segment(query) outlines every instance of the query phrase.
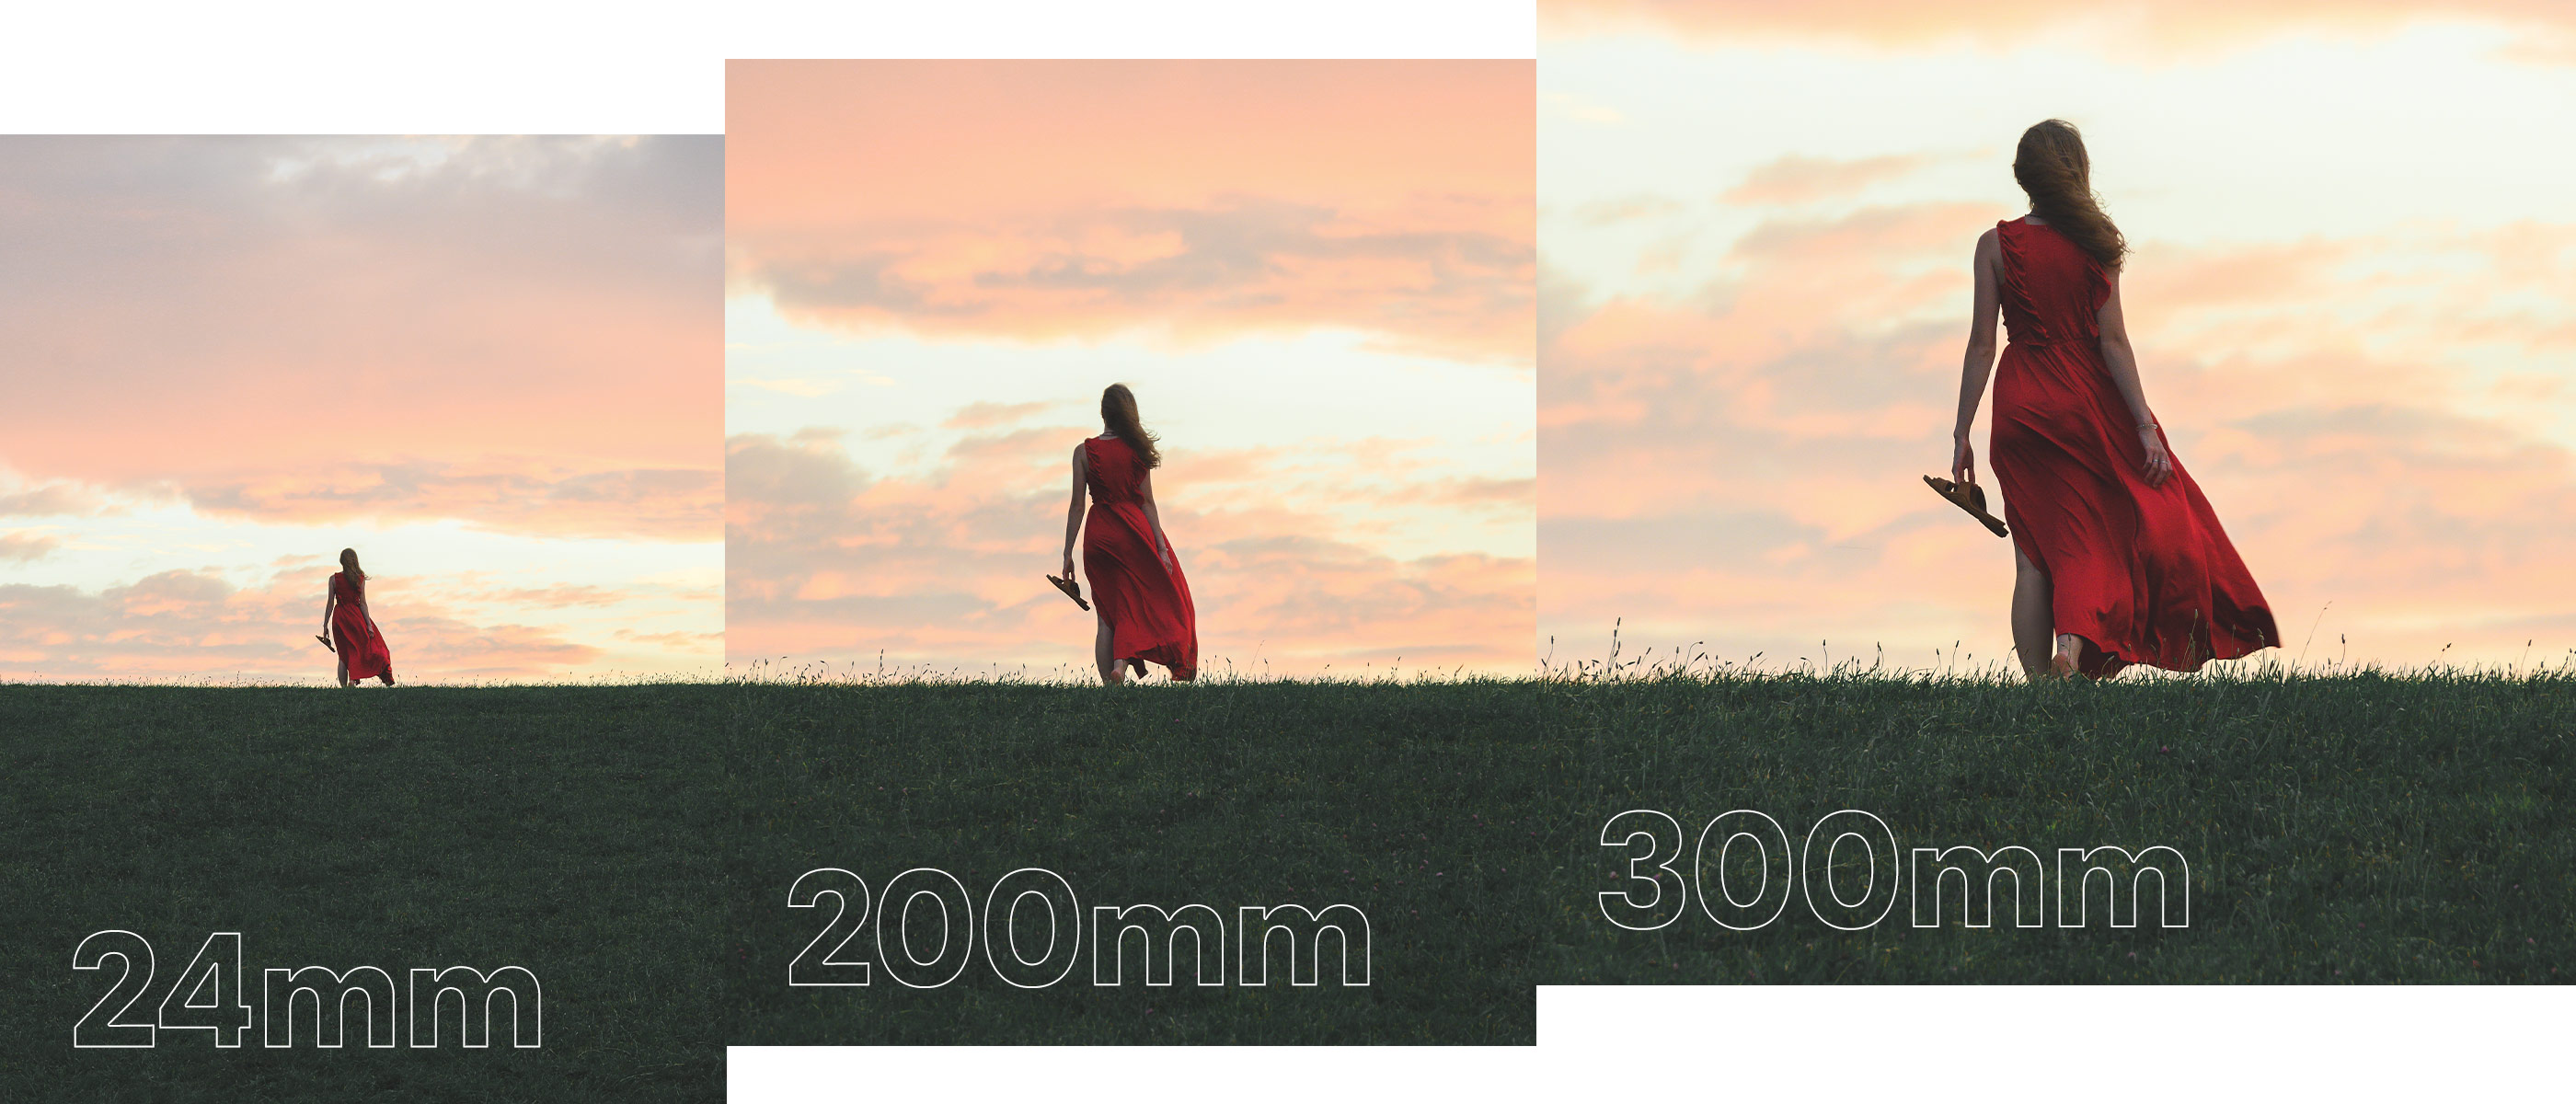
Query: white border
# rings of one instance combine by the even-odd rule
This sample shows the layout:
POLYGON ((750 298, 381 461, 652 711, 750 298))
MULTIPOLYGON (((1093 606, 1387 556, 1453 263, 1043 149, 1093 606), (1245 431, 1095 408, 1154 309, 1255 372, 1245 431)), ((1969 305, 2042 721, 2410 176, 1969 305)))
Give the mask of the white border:
POLYGON ((2527 1099, 2565 1091, 2561 1055, 2568 1023, 2576 1023, 2576 996, 2565 987, 2411 986, 1844 986, 1607 987, 1540 986, 1536 995, 1543 1079, 1568 1086, 1622 1062, 1621 1099, 1683 1098, 1704 1090, 1708 1058, 1721 1061, 1730 1098, 1818 1099, 1863 1093, 1917 1099, 2069 1098, 2086 1100, 2448 1100, 2527 1099), (1695 1054, 1699 1062, 1640 1062, 1635 1056, 1695 1054), (2011 1066, 2006 1081, 1995 1080, 1998 1060, 2011 1066))
POLYGON ((1994 1054, 2011 1055, 2013 1085, 2056 1086, 2087 1101, 2168 1100, 2180 1095, 2227 1100, 2533 1099, 2565 1090, 2554 1069, 2576 1002, 2568 987, 1835 986, 1539 987, 1537 1048, 961 1047, 728 1047, 727 1099, 738 1104, 885 1099, 911 1088, 929 1096, 955 1092, 959 1071, 974 1071, 974 1090, 959 1099, 1223 1099, 1229 1104, 1339 1100, 1835 1099, 1864 1093, 1916 1100, 1991 1100, 1994 1054))
POLYGON ((1535 0, 1313 0, 1249 3, 1200 0, 744 0, 674 3, 667 0, 452 0, 446 3, 349 4, 341 0, 248 0, 225 4, 145 2, 14 4, 0 38, 0 133, 613 133, 720 133, 724 128, 724 61, 729 58, 1535 58, 1535 0))

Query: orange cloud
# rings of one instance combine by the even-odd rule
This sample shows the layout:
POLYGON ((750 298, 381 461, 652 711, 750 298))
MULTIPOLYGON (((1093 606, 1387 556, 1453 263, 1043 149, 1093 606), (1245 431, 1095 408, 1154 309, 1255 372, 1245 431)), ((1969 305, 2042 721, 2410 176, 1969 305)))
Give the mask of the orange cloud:
POLYGON ((1789 206, 1847 197, 1877 183, 1901 177, 1928 164, 1933 159, 1925 155, 1886 155, 1847 160, 1790 155, 1754 168, 1743 181, 1719 197, 1723 202, 1751 206, 1789 206))
POLYGON ((621 629, 614 634, 616 638, 677 649, 710 649, 721 650, 724 634, 719 632, 691 633, 687 632, 640 633, 621 629))
MULTIPOLYGON (((631 595, 621 590, 588 585, 558 584, 546 587, 494 588, 478 590, 459 589, 452 595, 457 600, 503 604, 520 607, 550 609, 611 607, 627 600, 631 595)), ((619 637, 629 639, 646 639, 642 636, 620 630, 619 637)))
POLYGON ((681 541, 714 540, 721 535, 722 481, 714 469, 574 470, 492 456, 473 466, 422 462, 342 465, 335 470, 309 475, 224 480, 219 476, 181 487, 186 499, 199 514, 267 522, 325 522, 356 518, 395 520, 455 518, 472 528, 520 534, 681 541))
POLYGON ((1118 62, 735 62, 728 66, 728 248, 733 290, 767 295, 790 321, 839 329, 1032 340, 1142 334, 1183 342, 1327 328, 1363 330, 1390 348, 1526 365, 1533 306, 1535 160, 1533 62, 1118 62))
POLYGON ((943 424, 949 428, 976 429, 1005 425, 1028 418, 1046 409, 1052 404, 1041 402, 1007 404, 980 401, 968 404, 943 424))
MULTIPOLYGON (((1879 45, 1904 46, 1962 37, 1997 42, 2024 41, 2076 21, 2116 24, 2135 36, 2168 45, 2235 39, 2305 27, 2375 32, 2426 19, 2476 19, 2563 35, 2576 30, 2576 11, 2555 0, 2142 0, 2109 4, 2071 4, 2050 0, 1991 0, 1970 4, 1927 4, 1896 0, 1818 0, 1793 5, 1752 0, 1542 0, 1541 33, 1555 38, 1649 29, 1703 39, 1777 36, 1853 39, 1879 45)), ((2576 39, 2559 38, 2546 45, 2559 50, 2576 39)))
MULTIPOLYGON (((1915 477, 1945 470, 1967 294, 1968 244, 1995 214, 1973 206, 1925 204, 1771 222, 1739 239, 1721 279, 1696 299, 1591 298, 1567 276, 1550 276, 1540 379, 1541 630, 1558 638, 1558 659, 1599 658, 1620 618, 1628 651, 1694 645, 1736 660, 1761 650, 1766 664, 1870 655, 1882 643, 1895 661, 1919 668, 1941 651, 2007 658, 2008 549, 1923 491, 1915 477)), ((2276 608, 2294 654, 2317 631, 2310 659, 2513 662, 2532 639, 2539 659, 2576 645, 2576 588, 2557 565, 2576 557, 2576 455, 2563 431, 2564 287, 2576 286, 2576 227, 2525 224, 2502 232, 2419 227, 2367 238, 2180 249, 2143 241, 2122 282, 2148 395, 2276 608)))
POLYGON ((1588 226, 1599 227, 1650 218, 1668 216, 1687 210, 1687 205, 1670 197, 1648 194, 1640 194, 1612 200, 1597 201, 1585 205, 1576 212, 1576 217, 1588 226))
POLYGON ((721 143, 713 138, 472 140, 0 138, 0 252, 22 262, 0 268, 0 332, 9 333, 9 401, 0 404, 0 460, 37 484, 65 482, 126 496, 179 490, 205 511, 266 520, 452 516, 511 531, 700 541, 713 535, 721 417, 721 143))
MULTIPOLYGON (((882 652, 900 664, 942 666, 1028 665, 1039 673, 1087 670, 1092 620, 1035 578, 1057 566, 1062 528, 1066 453, 1090 427, 1044 425, 968 437, 947 451, 943 468, 916 479, 881 477, 855 466, 832 432, 735 436, 728 447, 728 654, 737 661, 780 657, 872 661, 882 652)), ((1193 582, 1207 669, 1287 675, 1404 666, 1526 671, 1533 616, 1534 564, 1528 559, 1455 554, 1402 560, 1378 552, 1366 515, 1372 506, 1496 510, 1530 516, 1529 486, 1506 481, 1352 483, 1347 468, 1401 463, 1401 443, 1374 441, 1342 444, 1340 477, 1299 471, 1266 450, 1177 451, 1156 479, 1163 517, 1193 582)), ((1312 442, 1294 451, 1311 460, 1328 447, 1312 442)))
MULTIPOLYGON (((331 657, 311 637, 320 625, 321 596, 309 573, 278 574, 256 589, 238 587, 217 574, 175 569, 93 593, 66 586, 0 585, 0 678, 57 680, 219 678, 328 682, 332 673, 331 657)), ((601 657, 596 647, 564 640, 556 631, 516 624, 480 624, 454 615, 446 606, 390 577, 375 604, 396 661, 397 677, 416 682, 560 677, 601 657)))
POLYGON ((104 497, 90 489, 67 483, 56 482, 0 496, 0 517, 19 516, 89 516, 108 508, 104 497))
POLYGON ((46 557, 60 547, 60 539, 40 533, 0 532, 0 563, 11 562, 31 562, 46 557))

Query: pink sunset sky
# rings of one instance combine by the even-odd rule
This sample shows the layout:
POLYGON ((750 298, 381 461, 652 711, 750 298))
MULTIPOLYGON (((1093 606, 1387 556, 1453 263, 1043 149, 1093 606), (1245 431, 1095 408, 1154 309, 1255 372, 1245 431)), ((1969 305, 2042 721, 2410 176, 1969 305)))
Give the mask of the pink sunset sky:
POLYGON ((513 680, 716 669, 721 657, 720 139, 0 138, 0 332, 11 334, 0 414, 0 678, 327 680, 329 659, 311 639, 338 549, 358 548, 399 673, 416 681, 513 680))
POLYGON ((1921 488, 1919 475, 1945 473, 1976 235, 2025 208, 2008 168, 2021 129, 2051 115, 2076 121, 2092 144, 2096 186, 2135 247, 2122 291, 2148 397, 2277 611, 2290 660, 2414 665, 2565 662, 2576 637, 2576 420, 2576 155, 2559 137, 2576 102, 2576 16, 2558 3, 2268 3, 1691 5, 1565 1, 1541 6, 1541 626, 1561 661, 1601 657, 1620 618, 1625 653, 1681 647, 1770 666, 1884 654, 1892 665, 2009 661, 2010 549, 1921 488))
POLYGON ((1038 578, 1058 565, 1072 445, 1098 431, 1097 394, 1108 382, 1130 383, 1168 455, 1155 487, 1197 599, 1204 669, 1291 675, 1404 668, 1525 672, 1533 623, 1534 66, 1520 62, 737 62, 728 67, 728 652, 735 661, 856 663, 910 669, 1052 673, 1087 667, 1092 622, 1038 578))

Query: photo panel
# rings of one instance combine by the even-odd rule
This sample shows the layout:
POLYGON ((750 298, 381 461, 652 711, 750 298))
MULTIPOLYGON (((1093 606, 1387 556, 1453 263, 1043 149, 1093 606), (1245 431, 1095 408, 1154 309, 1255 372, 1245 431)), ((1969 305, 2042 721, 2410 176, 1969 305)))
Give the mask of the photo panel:
POLYGON ((2565 21, 2539 9, 2160 5, 2047 12, 2007 5, 1688 6, 1566 1, 1542 9, 1540 634, 1554 643, 1543 723, 1578 738, 1603 903, 1582 934, 1587 979, 1636 982, 2155 983, 2553 982, 2567 954, 2573 837, 2545 811, 2567 761, 2576 602, 2558 565, 2576 550, 2576 366, 2568 352, 2576 225, 2553 132, 2576 97, 2565 21))
POLYGON ((1170 462, 1153 470, 1164 524, 1186 549, 1205 673, 1229 678, 1392 677, 1408 672, 1524 674, 1534 574, 1530 139, 1526 63, 736 62, 729 68, 728 649, 733 663, 782 662, 819 674, 1089 680, 1092 617, 1040 580, 1060 567, 1072 446, 1101 433, 1101 391, 1124 382, 1170 462))
POLYGON ((12 1099, 346 1099, 355 1091, 438 1098, 581 1097, 612 1081, 627 1099, 706 1098, 723 1072, 705 1029, 720 1008, 715 924, 724 865, 707 828, 731 821, 709 732, 722 726, 722 141, 720 137, 0 137, 0 371, 0 844, 0 1095, 12 1099))
POLYGON ((312 635, 269 629, 318 617, 343 547, 355 551, 401 675, 419 683, 530 682, 708 674, 722 663, 718 351, 720 318, 708 304, 721 268, 720 139, 72 137, 0 139, 8 267, 0 323, 10 335, 10 397, 0 416, 0 543, 8 568, 0 675, 19 681, 331 681, 335 663, 312 635))
POLYGON ((728 653, 750 680, 736 716, 738 770, 769 810, 737 867, 738 1043, 983 1042, 1529 1042, 1531 974, 1493 952, 1525 925, 1478 917, 1480 894, 1520 898, 1539 805, 1527 776, 1534 516, 1532 63, 1525 61, 732 62, 728 70, 728 653))

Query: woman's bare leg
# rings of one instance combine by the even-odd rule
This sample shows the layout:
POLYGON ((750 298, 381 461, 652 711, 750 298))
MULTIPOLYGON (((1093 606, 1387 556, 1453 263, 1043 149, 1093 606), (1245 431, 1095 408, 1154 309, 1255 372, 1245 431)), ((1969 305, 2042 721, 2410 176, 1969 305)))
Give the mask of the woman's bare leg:
POLYGON ((1105 617, 1099 619, 1095 645, 1095 659, 1103 685, 1118 685, 1122 680, 1121 664, 1113 657, 1113 632, 1110 624, 1105 617))
POLYGON ((2027 558, 2016 544, 2015 553, 2017 571, 2011 605, 2011 624, 2015 650, 2029 678, 2033 681, 2054 677, 2053 614, 2051 583, 2047 575, 2027 558))
POLYGON ((2083 638, 2075 634, 2059 634, 2055 641, 2055 651, 2051 661, 2051 670, 2053 677, 2070 679, 2081 676, 2080 664, 2084 642, 2083 638))
POLYGON ((336 660, 336 677, 339 686, 343 688, 351 687, 353 683, 348 674, 346 658, 342 657, 336 660))

